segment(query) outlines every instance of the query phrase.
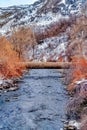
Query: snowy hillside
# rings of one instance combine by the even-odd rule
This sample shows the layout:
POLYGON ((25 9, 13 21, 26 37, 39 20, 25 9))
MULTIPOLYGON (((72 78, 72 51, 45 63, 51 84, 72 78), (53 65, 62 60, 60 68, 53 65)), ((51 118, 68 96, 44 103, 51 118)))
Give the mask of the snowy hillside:
MULTIPOLYGON (((53 23, 53 24, 57 22, 57 23, 62 19, 71 19, 69 18, 73 16, 71 15, 80 15, 81 11, 81 8, 86 0, 39 0, 34 3, 35 4, 29 5, 14 6, 5 8, 0 8, 0 33, 8 35, 14 27, 17 27, 25 25, 28 26, 32 25, 33 28, 36 29, 36 33, 37 31, 38 33, 39 29, 43 31, 42 32, 46 30, 49 30, 51 24, 53 23)), ((35 46, 35 55, 34 59, 36 60, 47 61, 54 61, 58 60, 59 56, 64 56, 65 50, 66 45, 67 47, 67 39, 65 34, 63 34, 60 37, 56 35, 51 38, 46 37, 46 39, 43 39, 42 43, 39 45, 35 46)), ((25 52, 25 56, 31 60, 32 58, 32 50, 27 50, 28 54, 26 53, 25 52)))
POLYGON ((6 8, 0 8, 0 32, 3 33, 7 33, 12 29, 10 28, 16 27, 22 25, 29 25, 33 23, 34 24, 38 24, 42 25, 44 24, 48 24, 54 21, 58 21, 63 18, 71 17, 71 15, 75 15, 80 14, 80 11, 81 7, 86 0, 49 0, 51 1, 45 0, 39 0, 37 1, 33 4, 32 5, 28 5, 14 6, 6 8))

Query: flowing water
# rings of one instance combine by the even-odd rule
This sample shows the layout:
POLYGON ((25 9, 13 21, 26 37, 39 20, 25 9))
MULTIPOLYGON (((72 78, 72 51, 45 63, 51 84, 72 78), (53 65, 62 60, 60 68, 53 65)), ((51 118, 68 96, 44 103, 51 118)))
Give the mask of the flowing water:
POLYGON ((0 130, 59 130, 63 127, 63 123, 62 120, 66 118, 65 115, 65 110, 66 104, 68 99, 66 91, 64 90, 64 86, 61 81, 60 78, 61 77, 60 73, 56 72, 58 71, 53 69, 52 70, 48 69, 50 70, 42 69, 44 70, 38 69, 40 70, 35 70, 33 69, 23 77, 19 83, 19 89, 15 91, 8 92, 6 93, 0 94, 0 130))

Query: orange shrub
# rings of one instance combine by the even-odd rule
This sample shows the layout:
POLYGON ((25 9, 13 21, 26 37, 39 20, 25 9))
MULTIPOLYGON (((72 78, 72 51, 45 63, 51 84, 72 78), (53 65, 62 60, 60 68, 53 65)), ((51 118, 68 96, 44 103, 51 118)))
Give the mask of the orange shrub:
POLYGON ((74 68, 72 72, 73 79, 71 84, 69 84, 68 89, 69 90, 73 90, 76 86, 75 85, 76 81, 81 81, 79 80, 86 79, 87 77, 87 60, 83 57, 78 57, 74 56, 73 58, 72 56, 72 61, 74 68))
POLYGON ((83 57, 77 58, 79 57, 73 57, 73 58, 72 62, 73 60, 75 67, 73 74, 75 80, 79 80, 83 78, 87 78, 87 60, 83 57))
POLYGON ((5 77, 8 78, 19 76, 22 74, 22 69, 24 69, 20 64, 20 67, 17 63, 21 61, 17 55, 17 54, 13 49, 13 45, 4 37, 0 37, 0 75, 5 77))

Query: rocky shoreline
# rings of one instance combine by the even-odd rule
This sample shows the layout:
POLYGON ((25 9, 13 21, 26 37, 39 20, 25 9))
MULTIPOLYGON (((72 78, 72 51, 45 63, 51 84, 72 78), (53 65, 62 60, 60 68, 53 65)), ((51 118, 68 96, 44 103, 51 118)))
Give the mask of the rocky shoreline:
POLYGON ((5 92, 11 91, 15 91, 19 88, 17 83, 18 81, 18 79, 0 79, 0 93, 5 92))
POLYGON ((72 76, 70 79, 69 75, 71 72, 71 70, 68 70, 68 73, 65 69, 64 71, 64 75, 68 75, 63 79, 64 84, 66 84, 66 90, 68 90, 68 92, 71 98, 69 100, 67 107, 67 120, 64 124, 64 130, 87 130, 87 79, 84 79, 84 78, 75 82, 76 83, 72 83, 73 89, 69 90, 70 85, 69 87, 69 85, 72 80, 72 76))

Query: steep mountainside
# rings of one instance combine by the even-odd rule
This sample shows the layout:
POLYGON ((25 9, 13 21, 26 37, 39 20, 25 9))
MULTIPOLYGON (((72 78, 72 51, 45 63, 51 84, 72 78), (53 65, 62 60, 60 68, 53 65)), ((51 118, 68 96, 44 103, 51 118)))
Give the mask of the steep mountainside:
POLYGON ((74 14, 76 14, 74 15, 80 14, 80 10, 82 5, 86 0, 40 0, 36 1, 34 4, 30 5, 27 5, 15 6, 4 8, 0 8, 0 32, 3 33, 9 32, 11 28, 16 27, 22 25, 27 25, 30 24, 28 25, 32 24, 30 23, 37 24, 35 23, 43 25, 44 24, 48 24, 53 21, 57 21, 62 18, 69 17, 74 14))
POLYGON ((35 55, 33 58, 33 51, 27 48, 27 54, 25 49, 25 53, 24 56, 31 60, 34 58, 34 60, 51 61, 55 61, 59 59, 59 56, 65 56, 65 49, 67 45, 67 35, 65 34, 64 33, 59 36, 58 37, 58 32, 62 30, 62 32, 66 31, 64 29, 70 24, 65 22, 62 24, 61 22, 60 26, 58 24, 61 19, 67 19, 67 21, 69 21, 68 19, 70 19, 72 15, 76 16, 81 14, 81 8, 84 4, 86 0, 39 0, 34 3, 35 4, 29 5, 25 5, 15 6, 4 8, 0 8, 0 33, 8 35, 14 27, 17 27, 22 25, 26 25, 28 26, 33 25, 33 28, 36 33, 39 37, 40 40, 42 40, 39 44, 35 46, 35 55), (57 35, 51 35, 52 32, 56 34, 57 35), (52 36, 48 37, 48 34, 52 36), (42 37, 41 35, 43 35, 43 39, 42 37), (59 26, 59 28, 57 27, 59 26))

